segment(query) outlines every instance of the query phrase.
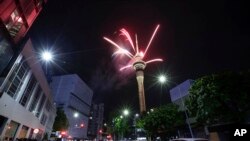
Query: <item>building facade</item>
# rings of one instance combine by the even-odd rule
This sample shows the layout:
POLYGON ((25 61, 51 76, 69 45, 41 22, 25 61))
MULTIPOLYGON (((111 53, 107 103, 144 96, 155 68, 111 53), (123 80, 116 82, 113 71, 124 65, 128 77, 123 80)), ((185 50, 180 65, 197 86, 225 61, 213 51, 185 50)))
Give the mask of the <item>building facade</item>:
POLYGON ((89 120, 88 129, 88 137, 91 138, 99 138, 100 135, 102 135, 98 132, 103 128, 104 112, 104 104, 102 103, 100 104, 92 104, 89 120))
POLYGON ((35 54, 32 45, 32 43, 29 39, 24 46, 22 51, 17 58, 12 66, 10 70, 5 77, 1 77, 0 86, 0 138, 3 140, 14 140, 17 138, 31 138, 41 140, 45 133, 49 135, 51 134, 52 128, 56 114, 56 107, 53 102, 52 94, 48 83, 42 68, 35 54))
POLYGON ((36 18, 39 14, 42 9, 43 5, 43 4, 47 2, 47 0, 0 0, 0 25, 3 30, 7 31, 7 32, 16 44, 18 42, 24 37, 36 18))
POLYGON ((47 0, 0 0, 0 72, 1 76, 4 75, 6 76, 8 72, 6 69, 11 67, 17 56, 15 56, 20 49, 21 46, 19 45, 23 38, 26 34, 39 14, 47 0))
POLYGON ((53 92, 56 104, 60 107, 63 108, 69 122, 69 126, 67 135, 73 138, 80 139, 87 138, 87 134, 88 126, 89 116, 92 100, 93 92, 78 75, 74 74, 68 74, 70 75, 53 76, 52 79, 51 85, 53 92))

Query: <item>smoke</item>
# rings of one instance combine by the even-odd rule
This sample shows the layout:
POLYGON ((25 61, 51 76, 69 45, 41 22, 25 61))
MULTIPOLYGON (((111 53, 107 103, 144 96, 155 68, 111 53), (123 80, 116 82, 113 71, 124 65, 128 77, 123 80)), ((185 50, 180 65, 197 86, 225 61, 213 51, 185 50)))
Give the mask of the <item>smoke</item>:
POLYGON ((119 89, 123 86, 126 85, 133 74, 132 72, 134 72, 130 68, 126 70, 122 71, 118 70, 123 66, 124 63, 126 65, 128 61, 125 57, 121 56, 114 56, 111 61, 103 60, 97 68, 93 73, 91 77, 90 84, 91 88, 93 89, 95 93, 109 92, 110 91, 119 89))

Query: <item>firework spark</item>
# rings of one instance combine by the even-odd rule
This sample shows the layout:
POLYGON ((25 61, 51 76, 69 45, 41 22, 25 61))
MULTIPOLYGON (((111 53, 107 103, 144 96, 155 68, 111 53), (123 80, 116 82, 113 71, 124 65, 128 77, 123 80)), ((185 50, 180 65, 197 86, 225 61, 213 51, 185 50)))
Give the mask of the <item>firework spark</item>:
POLYGON ((146 64, 154 62, 163 61, 161 58, 152 59, 147 61, 144 61, 143 59, 146 55, 149 48, 160 26, 161 25, 157 25, 157 26, 154 31, 145 50, 145 51, 140 50, 139 46, 138 45, 137 35, 135 35, 135 45, 137 46, 134 46, 134 43, 129 33, 123 28, 120 30, 121 34, 120 35, 124 36, 129 43, 131 48, 133 49, 133 52, 130 52, 129 49, 124 49, 126 48, 122 47, 110 39, 106 37, 103 37, 104 39, 116 47, 117 50, 112 54, 115 55, 119 55, 123 54, 130 58, 132 60, 129 64, 125 66, 120 68, 121 71, 128 68, 131 68, 135 62, 141 61, 145 63, 146 64))

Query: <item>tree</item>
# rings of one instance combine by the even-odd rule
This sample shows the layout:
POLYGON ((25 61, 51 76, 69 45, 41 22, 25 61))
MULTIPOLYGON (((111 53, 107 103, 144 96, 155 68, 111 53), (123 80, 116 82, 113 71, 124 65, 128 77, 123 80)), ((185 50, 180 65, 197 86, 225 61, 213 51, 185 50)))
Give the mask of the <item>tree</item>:
POLYGON ((137 126, 143 126, 143 127, 146 131, 149 137, 160 132, 164 132, 164 133, 168 132, 169 133, 173 131, 179 126, 184 125, 184 120, 185 122, 184 116, 181 111, 178 111, 178 106, 174 104, 170 103, 172 104, 168 104, 155 109, 154 110, 154 111, 146 115, 141 119, 136 123, 138 123, 137 126))
POLYGON ((57 108, 57 115, 55 119, 55 121, 53 125, 53 131, 60 131, 67 130, 69 126, 69 123, 67 118, 65 114, 63 109, 61 108, 57 108))
POLYGON ((119 136, 117 137, 123 138, 124 135, 129 132, 129 127, 128 120, 129 119, 125 118, 116 117, 115 119, 114 117, 113 124, 113 132, 119 136))
POLYGON ((208 125, 217 123, 236 122, 244 122, 245 118, 249 113, 250 105, 249 100, 250 102, 250 71, 241 72, 240 73, 234 72, 225 72, 217 74, 208 75, 198 79, 195 82, 189 90, 190 94, 188 99, 186 100, 186 104, 189 111, 191 115, 197 118, 198 123, 204 124, 208 125))

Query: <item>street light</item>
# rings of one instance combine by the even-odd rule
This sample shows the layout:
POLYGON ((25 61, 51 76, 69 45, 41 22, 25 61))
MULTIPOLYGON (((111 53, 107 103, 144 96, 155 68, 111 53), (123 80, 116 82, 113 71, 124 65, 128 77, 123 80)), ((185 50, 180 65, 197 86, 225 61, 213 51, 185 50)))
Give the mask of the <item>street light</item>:
POLYGON ((53 60, 53 57, 52 52, 48 51, 44 51, 44 53, 43 51, 41 55, 42 59, 43 60, 46 62, 49 62, 53 60))
POLYGON ((128 116, 129 114, 129 110, 127 109, 126 108, 123 112, 124 117, 125 116, 128 116))
POLYGON ((164 84, 167 80, 166 76, 165 75, 161 75, 158 77, 158 81, 162 84, 164 84))
POLYGON ((45 66, 45 74, 49 83, 53 80, 52 79, 49 73, 50 72, 47 72, 48 67, 47 69, 47 67, 48 63, 52 63, 54 58, 53 52, 49 50, 45 50, 43 51, 42 51, 40 55, 40 59, 44 62, 45 66))
MULTIPOLYGON (((194 137, 193 134, 193 133, 190 123, 188 119, 189 119, 186 109, 186 107, 183 100, 182 95, 182 91, 181 93, 180 87, 177 86, 178 84, 174 82, 171 83, 174 83, 177 87, 178 91, 181 101, 182 106, 183 106, 186 119, 186 124, 187 122, 188 126, 192 139, 194 137)), ((168 81, 167 77, 165 75, 161 75, 158 77, 158 81, 162 84, 167 82, 171 82, 169 81, 168 81)))
MULTIPOLYGON (((128 109, 124 109, 122 112, 122 115, 120 115, 120 119, 126 118, 129 114, 129 110, 128 109)), ((123 132, 122 130, 121 137, 123 140, 123 132)), ((126 124, 124 123, 126 119, 124 120, 122 120, 122 124, 126 124)))
POLYGON ((79 113, 75 112, 73 116, 76 118, 79 117, 79 113))
POLYGON ((163 85, 167 82, 167 78, 166 75, 162 74, 158 76, 157 79, 157 83, 159 83, 161 87, 161 88, 160 91, 161 89, 160 94, 160 105, 162 105, 162 93, 163 85))
POLYGON ((136 118, 140 116, 139 115, 137 112, 135 115, 136 118))

